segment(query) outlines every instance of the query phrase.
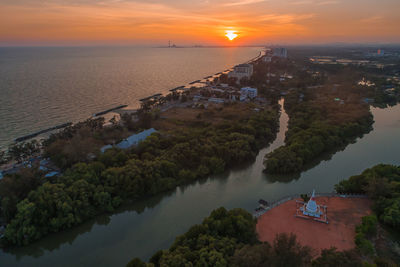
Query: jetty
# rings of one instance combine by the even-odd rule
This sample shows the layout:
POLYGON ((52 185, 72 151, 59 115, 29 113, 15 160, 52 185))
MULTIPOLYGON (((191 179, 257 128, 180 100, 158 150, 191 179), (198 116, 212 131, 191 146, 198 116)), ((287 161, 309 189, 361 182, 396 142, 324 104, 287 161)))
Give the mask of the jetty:
POLYGON ((129 105, 119 105, 119 106, 112 108, 96 113, 93 114, 93 117, 95 117, 103 115, 113 111, 127 107, 129 105))
POLYGON ((21 142, 35 137, 41 134, 42 134, 55 130, 67 127, 72 125, 72 122, 67 122, 69 123, 66 123, 59 125, 43 130, 41 130, 37 132, 27 135, 14 139, 15 142, 21 142))
POLYGON ((181 86, 174 88, 169 90, 169 91, 174 92, 181 90, 184 90, 185 86, 181 86))
POLYGON ((199 81, 201 80, 197 80, 192 82, 188 83, 190 84, 193 84, 201 82, 199 81))
POLYGON ((142 102, 145 102, 149 100, 152 100, 160 98, 162 95, 161 93, 157 93, 159 94, 155 94, 151 96, 143 98, 138 101, 142 102))

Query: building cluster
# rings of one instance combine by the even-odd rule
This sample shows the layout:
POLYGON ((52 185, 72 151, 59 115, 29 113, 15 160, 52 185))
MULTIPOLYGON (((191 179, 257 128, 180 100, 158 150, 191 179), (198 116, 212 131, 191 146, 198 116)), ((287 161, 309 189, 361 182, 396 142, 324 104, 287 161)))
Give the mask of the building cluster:
MULTIPOLYGON (((193 99, 194 102, 204 101, 214 103, 220 103, 238 101, 244 101, 251 100, 257 97, 257 88, 253 88, 245 87, 241 89, 237 88, 243 79, 251 79, 254 71, 253 67, 253 63, 259 60, 270 62, 274 58, 287 58, 287 48, 267 48, 258 56, 246 63, 237 65, 230 69, 205 77, 201 80, 194 81, 185 86, 180 86, 170 90, 171 93, 165 96, 161 94, 157 94, 140 100, 141 104, 141 108, 145 110, 157 107, 165 110, 175 105, 179 105, 187 99, 193 99), (236 83, 234 87, 227 84, 217 84, 216 82, 221 75, 227 75, 228 81, 232 86, 232 80, 228 79, 235 79, 236 83)), ((272 76, 281 81, 294 78, 286 73, 278 76, 276 74, 268 72, 267 75, 267 84, 272 76)))
POLYGON ((308 58, 310 61, 315 64, 328 65, 334 65, 338 64, 343 65, 369 65, 371 62, 369 60, 359 59, 352 59, 338 58, 330 56, 316 56, 308 58))
POLYGON ((244 87, 239 90, 238 88, 230 86, 226 84, 222 84, 214 86, 206 86, 198 90, 193 96, 193 102, 208 102, 212 103, 219 104, 227 102, 244 101, 252 100, 257 97, 257 88, 248 87, 244 87))
POLYGON ((376 84, 364 78, 362 78, 362 80, 357 83, 358 85, 363 86, 372 87, 372 86, 376 88, 376 90, 380 90, 386 95, 394 97, 400 94, 400 83, 398 79, 396 83, 396 80, 392 78, 387 78, 386 81, 388 83, 382 86, 378 87, 377 88, 376 84))
POLYGON ((257 96, 257 88, 247 87, 242 87, 240 91, 240 101, 244 101, 248 99, 255 99, 257 96))
POLYGON ((20 163, 8 163, 10 164, 4 166, 4 169, 0 169, 0 180, 6 175, 11 175, 17 173, 20 169, 25 168, 32 168, 36 167, 43 173, 45 178, 48 178, 60 175, 61 174, 60 169, 49 160, 49 158, 44 158, 40 155, 38 156, 32 157, 20 163))
POLYGON ((385 50, 380 48, 371 52, 368 52, 364 54, 367 57, 373 58, 386 57, 384 58, 393 57, 399 57, 400 55, 400 51, 396 49, 396 50, 391 49, 385 50))
POLYGON ((264 50, 264 55, 262 58, 263 62, 265 62, 267 63, 272 61, 273 57, 280 58, 287 58, 287 50, 286 48, 282 48, 278 47, 280 48, 268 48, 264 50))
POLYGON ((352 56, 351 55, 346 58, 342 58, 334 56, 313 56, 308 59, 314 64, 329 65, 352 65, 372 67, 382 69, 387 66, 389 66, 392 64, 382 61, 389 58, 393 59, 394 58, 400 58, 400 50, 389 50, 377 49, 377 50, 366 52, 358 51, 354 51, 352 56))

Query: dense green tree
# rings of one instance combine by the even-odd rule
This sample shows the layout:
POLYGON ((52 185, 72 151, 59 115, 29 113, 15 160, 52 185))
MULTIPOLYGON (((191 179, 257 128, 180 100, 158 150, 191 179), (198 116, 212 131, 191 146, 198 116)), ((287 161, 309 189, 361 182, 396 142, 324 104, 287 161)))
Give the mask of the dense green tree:
POLYGON ((252 245, 246 245, 241 248, 236 250, 231 260, 232 266, 237 267, 257 267, 272 266, 272 250, 271 245, 267 243, 252 245))
POLYGON ((341 251, 337 251, 336 248, 326 249, 322 250, 321 255, 312 262, 312 266, 317 267, 335 267, 339 266, 346 267, 360 267, 364 266, 360 256, 357 252, 353 250, 341 251))
POLYGON ((17 203, 27 197, 30 192, 42 184, 42 179, 40 175, 35 169, 31 168, 23 168, 17 174, 7 175, 2 179, 0 181, 1 210, 1 214, 5 219, 8 222, 13 218, 17 210, 17 203))
POLYGON ((335 186, 336 191, 340 193, 365 193, 374 200, 374 209, 380 221, 392 227, 398 227, 400 224, 400 167, 391 165, 379 164, 372 168, 366 170, 360 175, 351 176, 348 180, 344 180, 335 186))
POLYGON ((255 221, 251 215, 242 209, 235 209, 228 211, 224 208, 220 208, 211 212, 210 216, 204 219, 201 225, 192 226, 184 235, 177 237, 170 249, 166 251, 157 253, 152 258, 150 262, 158 266, 229 266, 230 257, 234 254, 236 248, 242 244, 252 244, 256 242, 255 225, 255 221))
MULTIPOLYGON (((346 180, 342 181, 334 187, 338 193, 356 193, 367 194, 373 201, 373 209, 375 214, 363 217, 362 222, 356 229, 355 242, 359 252, 369 257, 378 253, 378 257, 380 252, 375 249, 373 241, 376 237, 378 222, 384 225, 395 233, 399 231, 400 221, 400 166, 380 164, 366 170, 362 174, 353 176, 346 180)), ((380 266, 390 266, 391 260, 385 261, 378 258, 380 266)))
POLYGON ((127 267, 145 267, 147 266, 146 263, 145 263, 138 258, 135 258, 131 260, 126 266, 127 267))
POLYGON ((304 246, 297 242, 296 237, 292 232, 290 235, 283 233, 282 234, 278 234, 274 241, 273 250, 274 255, 273 264, 275 266, 308 266, 312 258, 312 253, 311 248, 304 246))

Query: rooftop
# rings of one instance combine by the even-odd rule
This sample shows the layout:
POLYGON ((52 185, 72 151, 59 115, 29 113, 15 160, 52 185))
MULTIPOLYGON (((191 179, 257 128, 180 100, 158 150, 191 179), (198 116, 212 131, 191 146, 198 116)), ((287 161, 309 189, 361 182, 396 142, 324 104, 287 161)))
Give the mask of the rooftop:
POLYGON ((157 131, 153 128, 152 128, 145 130, 137 134, 132 135, 122 141, 115 146, 122 149, 126 149, 134 145, 136 145, 140 142, 147 138, 150 135, 157 131))

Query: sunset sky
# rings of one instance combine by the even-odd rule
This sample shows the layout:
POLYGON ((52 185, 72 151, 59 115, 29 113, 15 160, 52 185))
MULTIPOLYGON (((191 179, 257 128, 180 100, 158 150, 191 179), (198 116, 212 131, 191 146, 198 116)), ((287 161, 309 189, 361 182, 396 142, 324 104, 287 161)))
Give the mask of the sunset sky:
POLYGON ((400 0, 193 0, 98 0, 0 0, 0 45, 79 45, 102 44, 125 44, 154 45, 167 44, 168 40, 179 45, 201 44, 206 45, 244 45, 280 43, 284 44, 297 43, 359 42, 400 43, 400 0), (228 30, 239 35, 231 42, 225 35, 228 30))

